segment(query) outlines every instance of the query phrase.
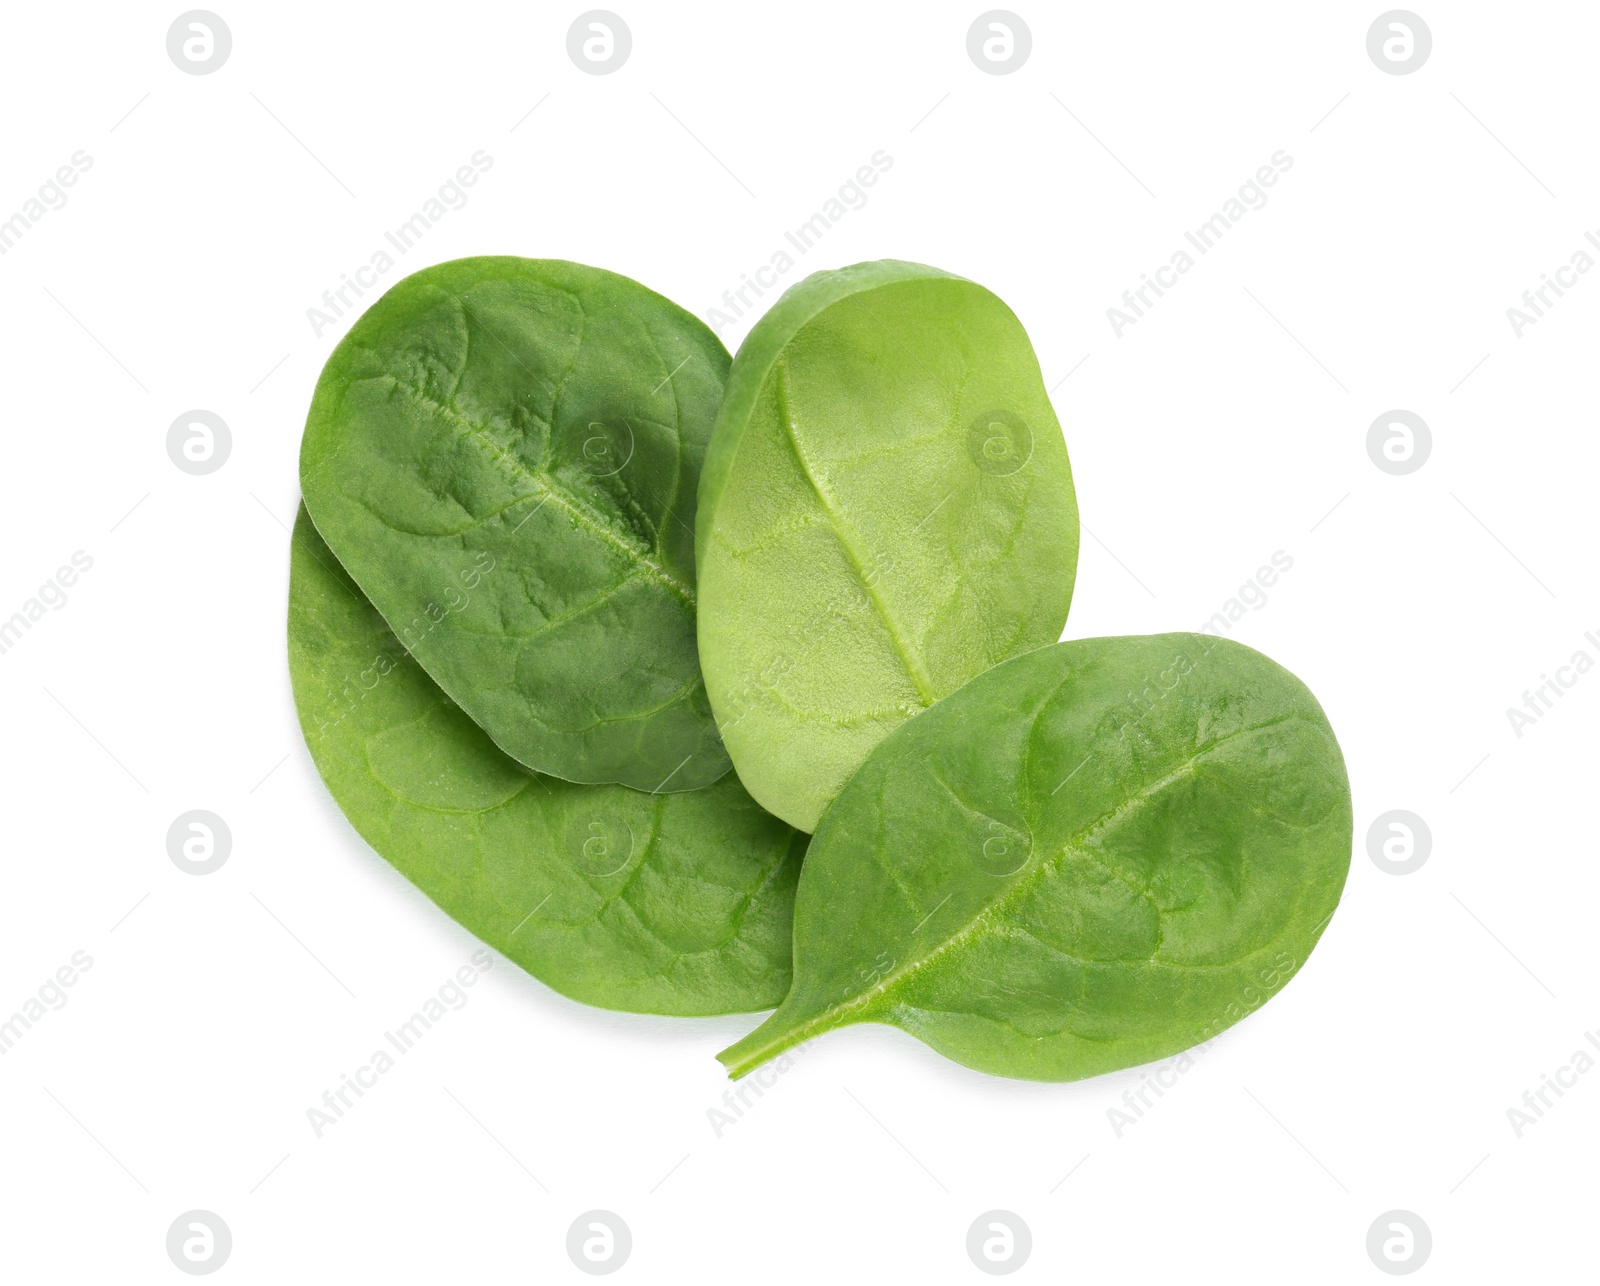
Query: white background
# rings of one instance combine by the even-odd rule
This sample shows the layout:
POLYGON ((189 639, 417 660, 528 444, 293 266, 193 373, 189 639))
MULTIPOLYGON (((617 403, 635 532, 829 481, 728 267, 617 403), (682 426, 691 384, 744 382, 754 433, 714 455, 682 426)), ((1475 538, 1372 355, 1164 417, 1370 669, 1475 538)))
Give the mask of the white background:
POLYGON ((1586 277, 1518 339, 1505 313, 1600 228, 1594 5, 1419 5, 1435 44, 1421 71, 1386 75, 1365 52, 1381 4, 1023 5, 1033 55, 1014 75, 985 75, 965 51, 981 3, 614 4, 632 29, 633 55, 615 75, 584 75, 565 52, 577 5, 216 3, 234 38, 227 65, 204 77, 178 71, 164 45, 179 4, 13 5, 0 40, 0 219, 82 148, 93 167, 0 261, 5 397, 0 617, 15 611, 78 549, 94 566, 0 661, 7 826, 0 1017, 82 949, 94 966, 0 1061, 0 1276, 15 1282, 183 1281, 163 1248, 173 1218, 201 1207, 233 1230, 221 1281, 583 1281, 564 1251, 568 1224, 591 1207, 619 1213, 635 1240, 620 1280, 984 1280, 964 1251, 972 1219, 998 1207, 1027 1221, 1034 1248, 1017 1281, 1380 1282, 1364 1244, 1373 1219, 1396 1207, 1422 1216, 1435 1244, 1419 1280, 1498 1282, 1592 1275, 1598 1068, 1517 1138, 1506 1113, 1596 1031, 1595 672, 1519 739, 1504 712, 1597 633, 1594 370, 1600 272, 1586 277), (283 629, 299 435, 315 375, 352 317, 316 337, 306 312, 480 148, 494 166, 389 277, 469 253, 571 258, 628 273, 703 315, 881 148, 894 166, 791 275, 890 255, 939 265, 994 288, 1028 326, 1068 438, 1086 534, 1068 637, 1196 628, 1280 549, 1295 565, 1233 631, 1307 680, 1338 731, 1352 775, 1357 838, 1344 902, 1307 967, 1279 997, 1221 1039, 1120 1139, 1107 1119, 1138 1070, 1069 1085, 1016 1084, 967 1072, 886 1027, 826 1035, 719 1138, 707 1118, 728 1085, 712 1055, 754 1019, 675 1021, 610 1014, 569 1003, 505 963, 320 1140, 305 1113, 468 958, 475 945, 354 836, 312 770, 290 703, 283 629), (1120 339, 1105 314, 1281 148, 1294 164, 1256 209, 1120 339), (167 859, 167 826, 193 807, 225 817, 235 844, 221 871, 196 879, 167 859), (219 472, 189 477, 167 459, 167 426, 193 407, 224 417, 234 448, 219 472), (1408 477, 1382 473, 1366 455, 1367 426, 1400 407, 1432 427, 1432 456, 1408 477), (1365 851, 1370 822, 1399 807, 1427 820, 1434 850, 1414 875, 1383 873, 1365 851))

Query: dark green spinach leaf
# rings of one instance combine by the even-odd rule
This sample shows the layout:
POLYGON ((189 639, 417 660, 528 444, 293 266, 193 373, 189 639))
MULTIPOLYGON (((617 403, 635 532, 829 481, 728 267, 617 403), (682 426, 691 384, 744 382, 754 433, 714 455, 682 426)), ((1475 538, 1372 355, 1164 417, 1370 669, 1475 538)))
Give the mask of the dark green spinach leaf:
POLYGON ((687 1016, 749 1011, 777 1004, 788 987, 793 893, 806 838, 762 811, 731 776, 697 792, 648 795, 619 786, 575 784, 534 774, 507 756, 428 678, 330 552, 302 509, 293 531, 288 635, 290 670, 300 722, 315 764, 339 806, 365 840, 453 919, 550 986, 575 1000, 614 1009, 687 1016))
POLYGON ((729 356, 710 330, 691 314, 623 276, 571 263, 487 256, 440 264, 403 279, 363 315, 331 355, 316 388, 301 452, 302 489, 318 530, 425 670, 509 755, 536 770, 581 783, 617 782, 647 791, 694 789, 722 777, 729 765, 712 720, 696 657, 692 513, 704 449, 722 394, 729 356))

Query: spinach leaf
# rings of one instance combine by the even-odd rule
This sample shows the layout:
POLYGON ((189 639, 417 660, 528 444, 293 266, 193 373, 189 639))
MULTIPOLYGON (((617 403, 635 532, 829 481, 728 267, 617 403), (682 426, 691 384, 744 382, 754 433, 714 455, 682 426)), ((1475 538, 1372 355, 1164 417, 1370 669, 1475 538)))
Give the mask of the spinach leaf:
POLYGON ((693 316, 626 277, 572 263, 486 256, 440 264, 404 278, 361 317, 329 358, 316 388, 302 446, 301 475, 306 504, 322 536, 426 671, 510 756, 541 772, 580 782, 617 782, 648 791, 697 789, 724 775, 729 765, 712 720, 696 657, 692 509, 705 448, 730 360, 711 330, 693 316))
POLYGON ((1003 663, 893 733, 875 749, 826 814, 806 856, 795 907, 795 986, 771 1019, 719 1056, 736 1077, 816 1034, 861 1021, 897 1025, 959 1063, 997 1075, 1068 1081, 1158 1059, 1209 1039, 1274 995, 1305 961, 1338 903, 1351 852, 1351 804, 1342 755, 1320 706, 1300 681, 1260 653, 1207 635, 1170 634, 1063 642, 1003 663))
POLYGON ((790 290, 755 326, 735 357, 700 485, 697 531, 700 660, 719 727, 742 782, 764 808, 809 831, 848 777, 888 732, 1000 660, 1058 640, 1067 615, 1077 559, 1078 518, 1067 452, 1027 335, 1006 304, 979 285, 926 266, 887 260, 814 275, 790 290))
POLYGON ((557 991, 596 1006, 654 1013, 696 1015, 749 1011, 777 1004, 789 985, 792 900, 805 837, 763 812, 731 776, 698 792, 651 795, 612 785, 578 785, 533 774, 506 755, 427 677, 327 548, 302 508, 293 533, 288 634, 290 670, 301 725, 318 770, 352 825, 375 849, 451 917, 557 991))

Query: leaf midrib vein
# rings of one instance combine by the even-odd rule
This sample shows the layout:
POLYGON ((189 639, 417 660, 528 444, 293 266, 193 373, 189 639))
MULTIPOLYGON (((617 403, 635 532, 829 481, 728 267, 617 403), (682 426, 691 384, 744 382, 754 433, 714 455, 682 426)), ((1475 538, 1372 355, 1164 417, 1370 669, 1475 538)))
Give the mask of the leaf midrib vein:
POLYGON ((511 473, 530 484, 541 497, 556 504, 577 523, 631 559, 647 574, 668 588, 692 607, 697 602, 694 590, 680 581, 635 545, 621 538, 602 517, 575 495, 558 485, 553 478, 529 468, 526 463, 498 443, 485 431, 452 406, 429 396, 424 390, 406 383, 391 373, 370 377, 375 381, 388 382, 419 404, 448 420, 491 453, 511 473))
POLYGON ((776 363, 776 394, 780 421, 787 441, 801 470, 827 515, 834 533, 851 564, 860 585, 877 610, 903 668, 912 682, 922 703, 930 707, 937 699, 935 685, 904 636, 904 630, 879 589, 880 581, 875 582, 867 576, 863 552, 857 548, 854 534, 846 523, 842 512, 814 472, 801 447, 794 417, 789 385, 790 377, 787 361, 781 356, 776 363))
MULTIPOLYGON (((1014 881, 999 898, 981 908, 962 927, 927 954, 886 975, 881 981, 846 1001, 829 1007, 796 1026, 796 1030, 818 1028, 842 1015, 866 1008, 958 946, 979 935, 992 920, 1000 917, 1027 892, 1031 892, 1042 873, 1056 864, 1042 860, 1027 877, 1014 881)), ((1172 784, 1195 771, 1204 757, 1227 745, 1302 716, 1292 714, 1233 732, 1201 748, 1170 773, 1142 788, 1084 828, 1078 836, 1061 850, 1060 859, 1064 861, 1070 853, 1088 857, 1083 848, 1092 835, 1105 830, 1137 807, 1144 805, 1172 784)))

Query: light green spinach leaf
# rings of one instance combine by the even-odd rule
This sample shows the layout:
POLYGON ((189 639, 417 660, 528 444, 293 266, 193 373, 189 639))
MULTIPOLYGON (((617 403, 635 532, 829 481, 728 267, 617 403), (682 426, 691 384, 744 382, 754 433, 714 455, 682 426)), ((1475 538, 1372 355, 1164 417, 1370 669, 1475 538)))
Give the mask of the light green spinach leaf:
POLYGON ((452 918, 557 991, 586 1004, 676 1016, 743 1012, 776 1005, 789 986, 793 892, 806 838, 759 809, 732 775, 695 793, 646 794, 615 785, 579 785, 534 774, 502 752, 425 674, 333 556, 302 509, 293 533, 288 631, 290 672, 301 725, 314 761, 336 802, 364 839, 452 918))
POLYGON ((700 660, 720 730, 742 781, 763 807, 809 831, 846 780, 885 734, 997 662, 1060 638, 1077 568, 1078 516, 1066 449, 1027 336, 1011 309, 981 285, 924 266, 885 260, 812 276, 789 291, 754 327, 735 358, 700 485, 697 531, 700 660))
POLYGON ((709 328, 684 310, 623 276, 572 263, 488 256, 439 264, 402 279, 360 318, 330 356, 316 388, 302 445, 301 478, 306 504, 322 536, 426 671, 512 757, 541 772, 580 782, 619 782, 645 791, 694 789, 720 778, 729 767, 706 701, 696 655, 692 512, 705 446, 722 393, 729 357, 709 328))
POLYGON ((1256 651, 1207 634, 1079 640, 1046 647, 997 666, 883 740, 838 796, 812 840, 796 897, 794 987, 775 1015, 719 1057, 736 1077, 818 1033, 861 1022, 895 1024, 961 1064, 998 1075, 1053 1081, 1078 1079, 1161 1058, 1210 1039, 1275 995, 1306 960, 1338 904, 1351 853, 1351 804, 1343 758, 1322 709, 1301 681, 1256 651))

